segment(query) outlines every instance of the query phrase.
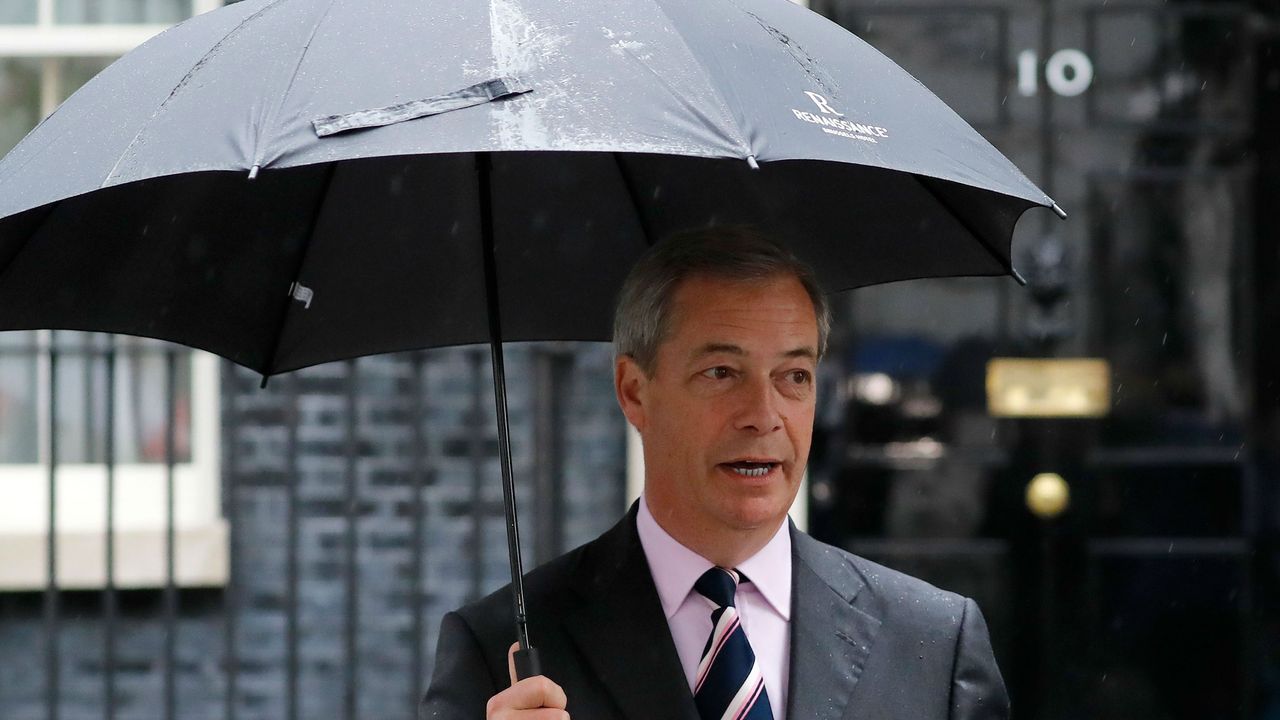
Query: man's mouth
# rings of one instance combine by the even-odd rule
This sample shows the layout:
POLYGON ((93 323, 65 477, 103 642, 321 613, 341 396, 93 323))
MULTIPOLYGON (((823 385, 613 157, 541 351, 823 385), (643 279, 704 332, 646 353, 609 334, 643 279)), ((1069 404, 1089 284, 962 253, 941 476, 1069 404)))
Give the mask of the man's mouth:
POLYGON ((775 467, 780 464, 776 462, 766 461, 757 462, 753 461, 735 461, 737 462, 723 463, 722 466, 727 468, 734 473, 744 477, 761 477, 767 474, 775 467))

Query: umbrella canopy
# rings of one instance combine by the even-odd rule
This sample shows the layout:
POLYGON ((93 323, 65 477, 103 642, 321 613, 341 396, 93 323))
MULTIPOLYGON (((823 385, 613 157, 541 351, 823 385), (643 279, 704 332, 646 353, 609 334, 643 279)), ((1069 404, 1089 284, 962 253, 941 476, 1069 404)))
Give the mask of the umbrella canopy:
POLYGON ((1012 227, 1025 209, 1052 201, 934 95, 878 52, 824 18, 783 0, 496 0, 462 3, 445 0, 246 0, 175 26, 117 62, 83 87, 0 163, 0 329, 62 328, 109 331, 168 339, 211 351, 267 375, 337 359, 405 349, 489 341, 482 239, 490 234, 504 339, 608 339, 613 296, 634 257, 658 237, 678 229, 714 223, 750 223, 780 239, 813 265, 830 291, 918 276, 1007 274, 1012 227))
MULTIPOLYGON (((246 0, 175 26, 118 61, 81 89, 0 162, 0 330, 50 328, 105 331, 155 337, 205 349, 267 375, 338 359, 406 349, 480 342, 491 343, 516 621, 522 648, 528 649, 500 343, 504 340, 608 339, 614 296, 633 259, 671 231, 719 223, 752 224, 813 264, 829 291, 913 277, 1010 274, 1010 240, 1016 220, 1031 205, 1057 206, 951 110, 892 62, 836 25, 785 0, 378 0, 246 0)), ((532 655, 516 655, 520 677, 538 673, 532 655)))

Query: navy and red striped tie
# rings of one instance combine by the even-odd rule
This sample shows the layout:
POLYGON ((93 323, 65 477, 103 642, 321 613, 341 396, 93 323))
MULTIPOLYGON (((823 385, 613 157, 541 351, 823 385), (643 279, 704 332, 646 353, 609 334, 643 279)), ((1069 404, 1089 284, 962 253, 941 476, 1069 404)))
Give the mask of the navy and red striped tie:
POLYGON ((764 683, 761 668, 744 632, 734 600, 739 583, 749 581, 736 570, 713 567, 699 578, 693 587, 717 606, 711 615, 713 628, 701 656, 693 690, 695 702, 702 720, 774 720, 764 683))

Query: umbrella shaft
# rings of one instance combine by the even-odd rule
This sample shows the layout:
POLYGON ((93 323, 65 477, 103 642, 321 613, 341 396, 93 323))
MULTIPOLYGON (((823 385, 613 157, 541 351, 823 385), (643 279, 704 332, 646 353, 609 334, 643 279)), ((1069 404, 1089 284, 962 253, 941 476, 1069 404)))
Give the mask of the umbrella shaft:
POLYGON ((522 563, 513 474, 511 466, 511 456, 505 383, 505 375, 502 358, 501 342, 490 342, 495 394, 495 407, 498 420, 498 434, 504 505, 518 636, 522 648, 529 648, 522 578, 522 563))
POLYGON ((523 574, 516 501, 512 467, 501 331, 491 197, 491 159, 489 153, 478 153, 476 160, 483 251, 491 354, 502 480, 502 485, 513 598, 517 634, 521 650, 530 649, 522 578, 523 574))

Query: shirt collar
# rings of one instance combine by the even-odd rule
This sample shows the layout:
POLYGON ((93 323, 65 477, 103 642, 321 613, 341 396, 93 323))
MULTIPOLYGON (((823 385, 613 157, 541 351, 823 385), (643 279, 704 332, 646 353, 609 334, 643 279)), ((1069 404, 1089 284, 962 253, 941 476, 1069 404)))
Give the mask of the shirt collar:
MULTIPOLYGON (((637 530, 666 617, 669 621, 687 598, 697 579, 714 564, 681 544, 663 529, 649 511, 646 500, 642 495, 637 514, 637 530)), ((767 601, 784 620, 790 621, 791 599, 791 542, 788 522, 783 522, 765 547, 736 568, 746 575, 767 601)))

